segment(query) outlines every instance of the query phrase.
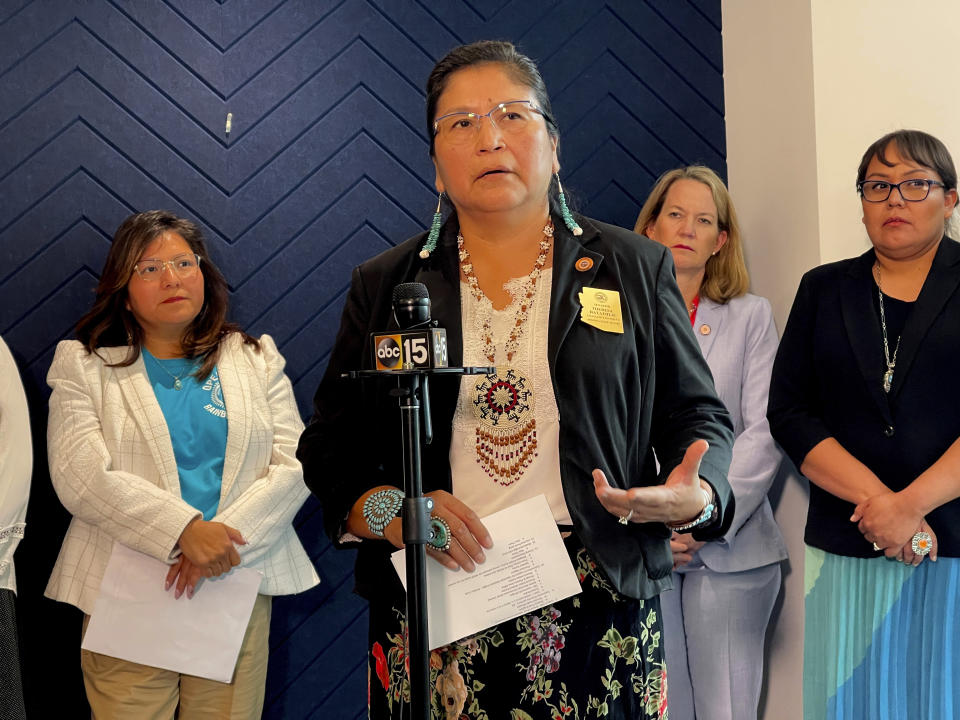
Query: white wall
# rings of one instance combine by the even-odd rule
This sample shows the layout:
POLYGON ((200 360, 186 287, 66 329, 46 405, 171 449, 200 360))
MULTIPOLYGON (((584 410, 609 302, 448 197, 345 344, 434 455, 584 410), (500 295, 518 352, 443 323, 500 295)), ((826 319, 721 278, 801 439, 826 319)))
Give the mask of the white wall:
POLYGON ((812 12, 817 154, 819 185, 821 263, 860 254, 870 246, 862 226, 860 204, 854 188, 856 170, 863 153, 870 143, 889 131, 904 128, 920 129, 939 137, 951 151, 956 163, 960 161, 960 96, 957 92, 957 47, 960 42, 960 3, 955 0, 926 0, 920 3, 905 3, 892 0, 851 1, 813 0, 810 4, 812 12))
MULTIPOLYGON (((744 231, 746 255, 754 292, 770 299, 781 331, 802 271, 819 264, 817 173, 810 10, 808 0, 723 0, 723 42, 728 169, 729 184, 744 231)), ((787 539, 791 560, 784 564, 784 586, 768 636, 767 682, 761 704, 761 717, 773 720, 800 720, 803 620, 802 532, 807 502, 805 486, 793 473, 788 461, 771 495, 777 519, 787 539)))
MULTIPOLYGON (((960 162, 960 95, 955 88, 955 54, 960 35, 960 1, 932 0, 907 5, 900 0, 722 0, 727 149, 729 183, 745 232, 747 260, 754 291, 771 299, 781 332, 801 274, 816 265, 862 253, 868 246, 854 184, 859 160, 869 144, 888 131, 904 127, 919 128, 940 137, 960 162)), ((789 463, 770 496, 791 552, 782 595, 768 639, 769 670, 760 716, 766 720, 797 720, 801 719, 803 556, 802 532, 806 505, 806 485, 789 463)))

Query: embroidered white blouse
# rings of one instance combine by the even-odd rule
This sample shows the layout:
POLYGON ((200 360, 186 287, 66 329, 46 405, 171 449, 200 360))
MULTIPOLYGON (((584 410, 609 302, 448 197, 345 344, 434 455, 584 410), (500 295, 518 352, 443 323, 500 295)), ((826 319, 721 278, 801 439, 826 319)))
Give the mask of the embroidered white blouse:
POLYGON ((461 306, 463 337, 463 365, 490 365, 484 353, 483 320, 489 317, 496 353, 496 365, 504 371, 508 365, 516 369, 533 391, 532 411, 536 422, 537 451, 530 463, 506 485, 488 474, 479 461, 476 449, 479 421, 474 412, 475 400, 487 380, 485 376, 463 376, 454 419, 450 455, 454 495, 482 517, 540 494, 545 495, 557 524, 572 525, 561 484, 559 460, 559 415, 550 375, 547 354, 550 298, 552 282, 552 268, 545 268, 537 282, 534 299, 513 360, 507 364, 504 343, 516 321, 517 310, 528 280, 524 277, 510 280, 504 287, 513 297, 511 304, 502 310, 494 310, 488 298, 476 299, 466 282, 461 283, 461 306))

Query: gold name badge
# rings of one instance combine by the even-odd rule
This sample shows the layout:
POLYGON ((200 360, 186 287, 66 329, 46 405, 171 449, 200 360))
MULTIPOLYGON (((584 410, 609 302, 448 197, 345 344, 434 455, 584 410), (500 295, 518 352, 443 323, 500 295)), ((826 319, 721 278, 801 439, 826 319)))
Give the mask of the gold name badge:
POLYGON ((615 291, 585 287, 577 296, 582 307, 580 318, 583 322, 604 331, 620 334, 624 333, 619 292, 615 291))

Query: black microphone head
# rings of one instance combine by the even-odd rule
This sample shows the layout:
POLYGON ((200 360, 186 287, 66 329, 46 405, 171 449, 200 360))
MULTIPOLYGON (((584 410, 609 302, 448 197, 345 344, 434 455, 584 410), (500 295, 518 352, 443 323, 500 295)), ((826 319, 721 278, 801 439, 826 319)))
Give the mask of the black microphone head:
POLYGON ((429 298, 429 293, 425 284, 417 282, 402 283, 395 286, 392 295, 392 301, 395 305, 400 300, 429 298))
POLYGON ((399 283, 394 287, 392 295, 393 307, 395 318, 400 329, 405 329, 426 324, 431 320, 431 304, 427 287, 422 283, 399 283))

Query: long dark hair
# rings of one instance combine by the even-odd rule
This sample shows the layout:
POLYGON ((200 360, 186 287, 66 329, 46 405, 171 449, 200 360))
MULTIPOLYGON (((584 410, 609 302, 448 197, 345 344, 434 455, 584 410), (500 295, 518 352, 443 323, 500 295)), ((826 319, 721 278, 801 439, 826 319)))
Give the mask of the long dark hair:
POLYGON ((178 234, 200 258, 200 270, 203 276, 205 299, 200 312, 183 332, 181 345, 187 357, 204 358, 194 375, 199 379, 207 378, 217 361, 221 342, 229 333, 238 332, 245 342, 259 347, 259 342, 233 323, 227 322, 228 292, 226 280, 210 258, 201 230, 196 224, 166 211, 155 210, 128 216, 116 231, 101 274, 92 308, 78 322, 75 330, 78 339, 91 354, 99 347, 129 346, 127 357, 111 366, 129 366, 139 358, 144 332, 127 306, 129 281, 135 271, 134 267, 147 247, 157 238, 168 232, 178 234))

